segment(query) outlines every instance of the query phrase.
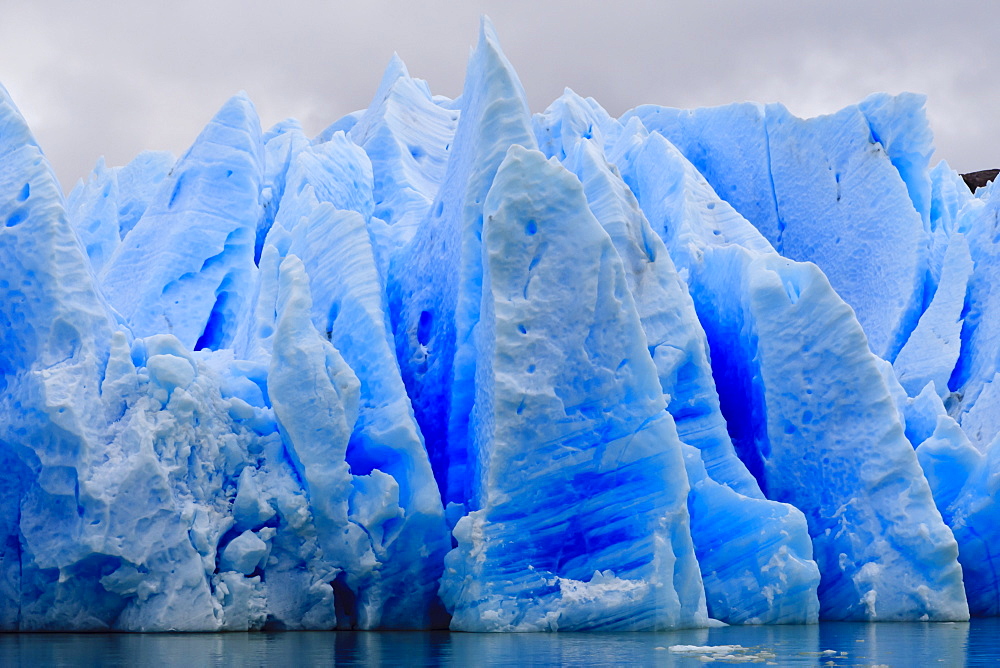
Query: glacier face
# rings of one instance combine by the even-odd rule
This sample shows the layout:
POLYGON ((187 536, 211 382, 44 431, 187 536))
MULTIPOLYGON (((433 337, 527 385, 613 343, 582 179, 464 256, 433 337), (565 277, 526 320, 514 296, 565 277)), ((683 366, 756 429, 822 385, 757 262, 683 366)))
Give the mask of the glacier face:
POLYGON ((55 630, 453 629, 475 631, 646 630, 724 623, 807 623, 819 620, 952 620, 999 613, 1000 331, 998 197, 992 185, 973 194, 944 162, 930 168, 932 141, 921 96, 878 94, 829 116, 798 120, 780 105, 741 104, 694 111, 644 105, 613 119, 597 102, 569 92, 532 117, 516 73, 485 20, 458 99, 437 97, 394 56, 369 108, 338 120, 312 139, 291 119, 262 132, 253 104, 241 93, 227 102, 182 157, 147 151, 122 168, 103 163, 66 198, 7 91, 0 89, 0 555, 0 631, 55 630))

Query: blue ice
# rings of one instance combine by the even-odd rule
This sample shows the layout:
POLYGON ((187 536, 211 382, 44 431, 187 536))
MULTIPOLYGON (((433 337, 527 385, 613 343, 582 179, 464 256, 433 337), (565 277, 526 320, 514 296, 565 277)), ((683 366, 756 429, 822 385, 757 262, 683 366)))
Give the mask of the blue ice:
POLYGON ((595 100, 568 91, 533 117, 522 86, 490 23, 484 19, 460 97, 440 97, 393 56, 367 108, 334 120, 313 138, 292 118, 263 131, 254 104, 241 92, 226 102, 182 156, 146 151, 122 167, 98 164, 66 197, 10 95, 0 94, 0 631, 176 631, 442 628, 470 631, 654 630, 728 623, 810 623, 820 620, 960 620, 999 613, 1000 319, 997 185, 972 193, 947 163, 930 164, 933 142, 923 96, 878 94, 824 117, 797 119, 782 106, 747 103, 690 111, 646 104, 615 118, 595 100))

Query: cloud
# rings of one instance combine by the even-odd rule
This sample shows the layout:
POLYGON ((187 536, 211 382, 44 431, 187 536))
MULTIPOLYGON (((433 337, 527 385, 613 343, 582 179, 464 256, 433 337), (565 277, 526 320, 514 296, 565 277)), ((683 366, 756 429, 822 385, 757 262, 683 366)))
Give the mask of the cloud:
POLYGON ((1000 6, 979 2, 841 2, 726 0, 686 3, 667 0, 620 1, 524 0, 466 2, 375 0, 363 2, 228 0, 151 3, 51 1, 31 3, 1 2, 0 78, 20 106, 67 189, 104 154, 110 164, 123 164, 144 148, 183 151, 219 106, 235 91, 247 89, 267 125, 294 115, 313 133, 347 112, 366 106, 393 51, 400 53, 413 75, 427 79, 435 92, 455 97, 460 92, 468 50, 475 41, 479 14, 491 15, 510 60, 518 70, 534 110, 540 111, 567 86, 602 103, 613 115, 645 102, 687 107, 747 100, 784 102, 795 114, 830 113, 877 90, 925 92, 939 156, 961 171, 1000 166, 996 111, 1000 106, 1000 86, 992 69, 1000 6))

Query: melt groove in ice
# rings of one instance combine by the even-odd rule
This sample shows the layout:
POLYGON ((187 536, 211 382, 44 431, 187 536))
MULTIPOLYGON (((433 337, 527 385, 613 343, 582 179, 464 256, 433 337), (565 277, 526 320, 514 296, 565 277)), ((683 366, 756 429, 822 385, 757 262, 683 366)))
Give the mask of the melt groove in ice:
POLYGON ((920 95, 877 95, 829 116, 798 120, 780 105, 741 104, 693 111, 642 105, 617 119, 571 90, 533 117, 517 75, 485 20, 459 99, 437 97, 394 56, 369 108, 338 120, 312 139, 291 119, 262 132, 253 104, 243 93, 227 102, 182 157, 147 151, 124 167, 97 166, 66 198, 15 105, 0 89, 0 630, 452 629, 475 631, 652 630, 726 623, 808 623, 820 620, 958 620, 1000 613, 1000 502, 1000 296, 999 198, 991 185, 973 194, 944 162, 931 168, 932 138, 920 95))

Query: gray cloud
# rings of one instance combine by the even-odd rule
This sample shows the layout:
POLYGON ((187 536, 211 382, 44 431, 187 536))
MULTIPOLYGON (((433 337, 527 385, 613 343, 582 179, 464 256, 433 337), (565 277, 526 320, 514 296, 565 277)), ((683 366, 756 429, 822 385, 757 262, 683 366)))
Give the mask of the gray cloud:
POLYGON ((226 98, 244 88, 254 99, 265 126, 294 115, 313 133, 347 112, 366 106, 393 51, 399 52, 413 75, 427 79, 435 92, 455 97, 460 91, 469 47, 475 42, 479 14, 491 15, 510 60, 519 71, 533 109, 539 112, 567 86, 602 103, 613 115, 645 102, 687 107, 747 100, 782 101, 797 115, 828 114, 877 90, 925 92, 939 157, 961 171, 1000 166, 1000 138, 996 113, 1000 108, 1000 86, 992 68, 1000 19, 1000 6, 983 1, 905 2, 715 0, 696 3, 649 0, 616 2, 514 0, 469 2, 378 0, 354 2, 226 0, 153 3, 52 1, 28 3, 0 0, 0 78, 24 113, 67 189, 104 154, 110 164, 123 164, 145 148, 183 151, 226 98))

